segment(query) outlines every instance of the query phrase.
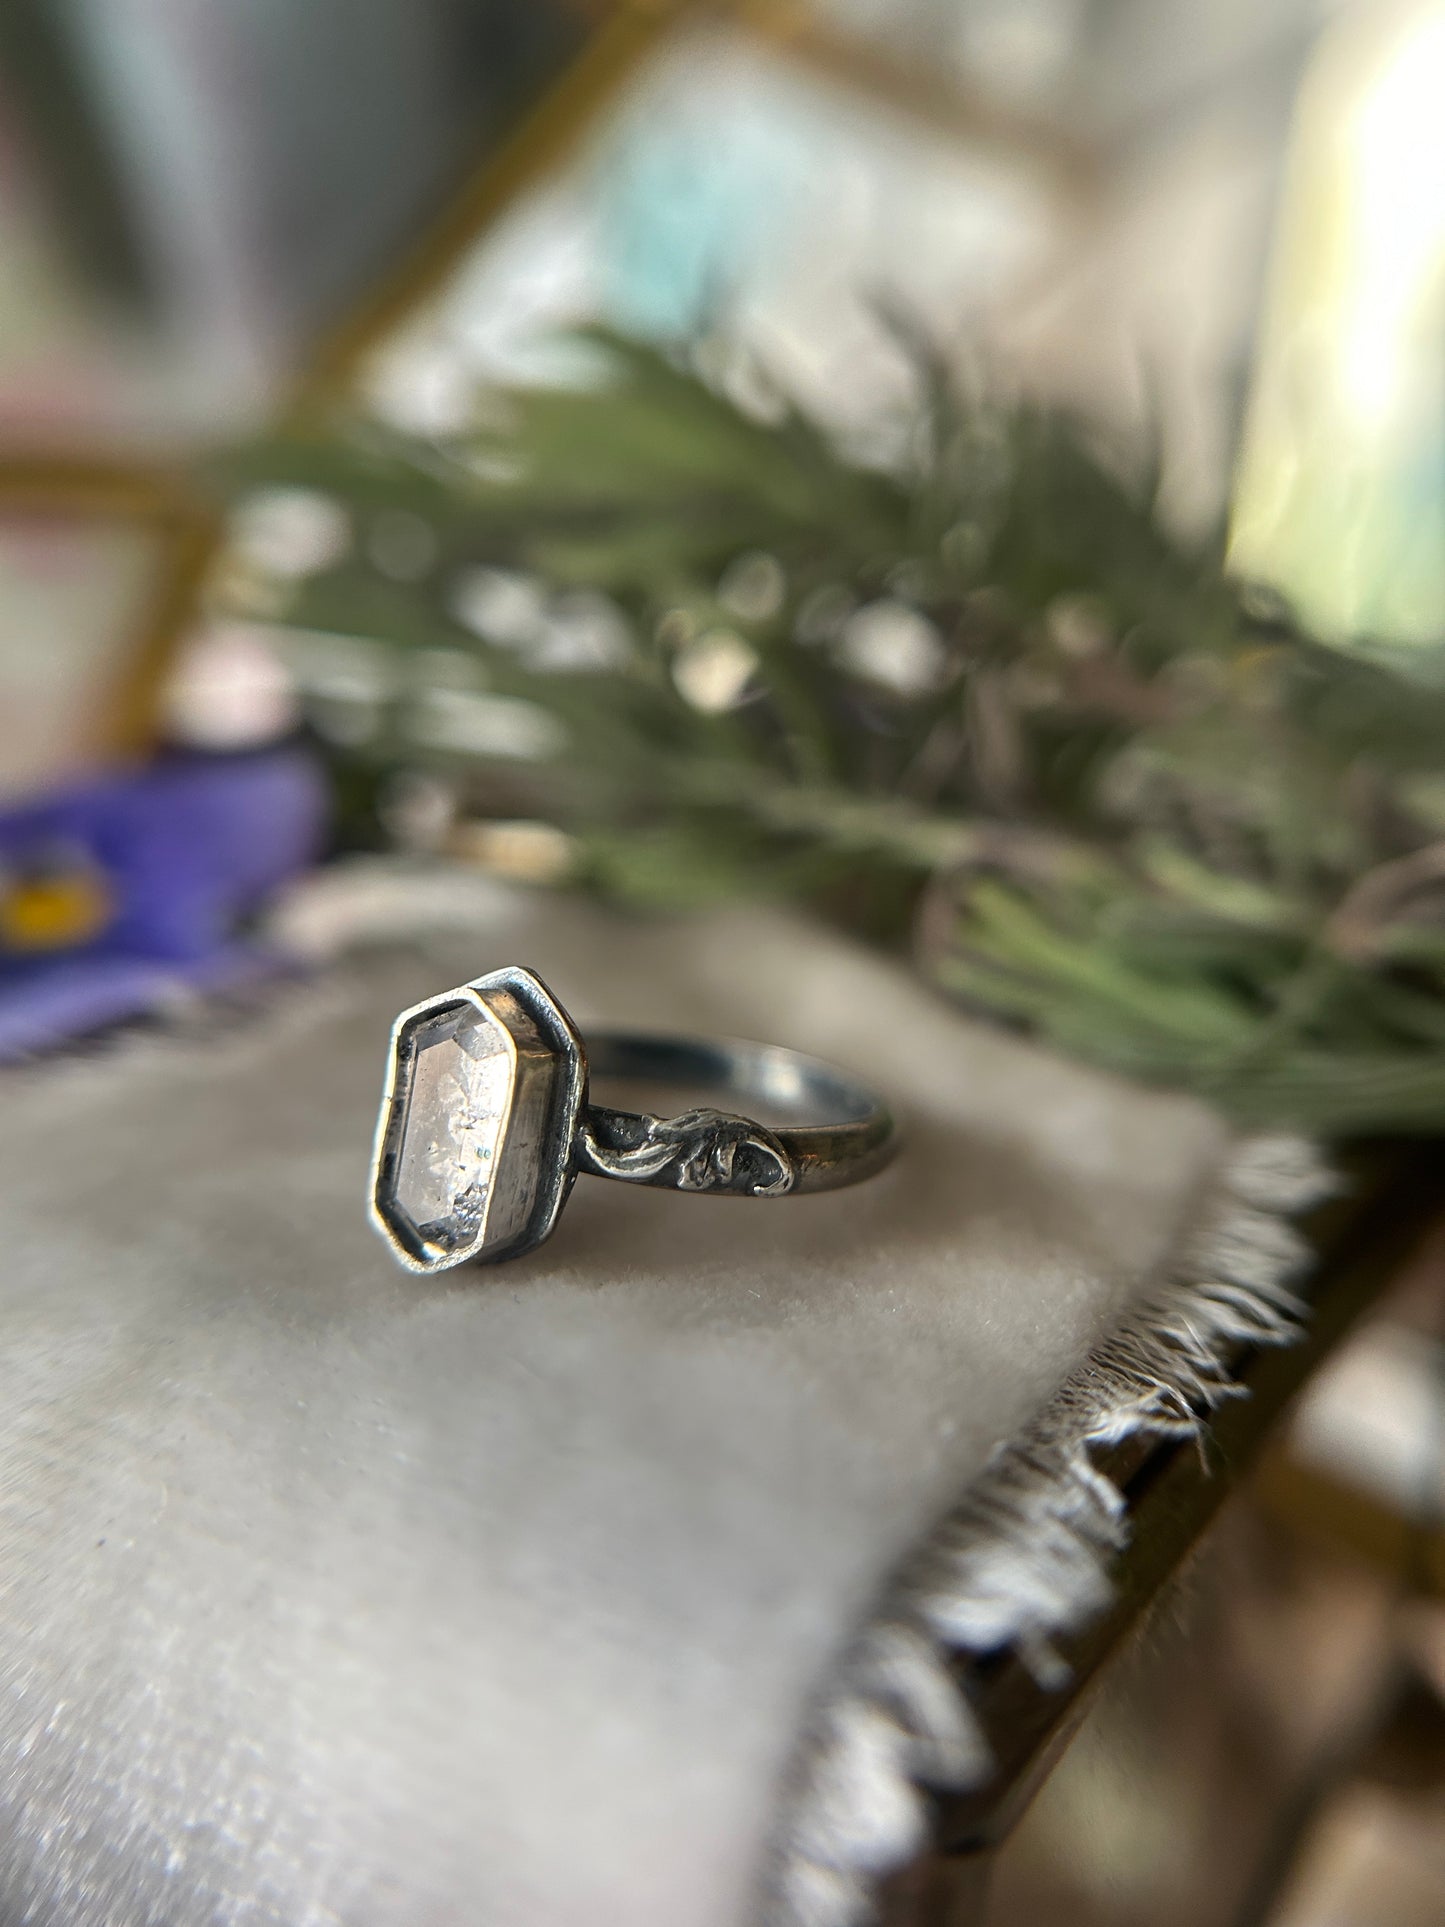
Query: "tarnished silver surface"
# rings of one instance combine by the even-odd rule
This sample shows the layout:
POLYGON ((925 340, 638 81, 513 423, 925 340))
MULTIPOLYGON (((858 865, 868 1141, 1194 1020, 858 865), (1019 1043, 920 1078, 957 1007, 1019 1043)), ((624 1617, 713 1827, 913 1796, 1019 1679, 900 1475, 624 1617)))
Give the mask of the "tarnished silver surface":
POLYGON ((648 1114, 637 1116, 594 1108, 584 1118, 573 1153, 579 1170, 594 1175, 685 1190, 727 1192, 759 1197, 781 1196, 793 1188, 797 1178, 793 1163, 776 1136, 751 1119, 703 1107, 667 1119, 648 1114))
POLYGON ((406 1009, 393 1026, 370 1180, 371 1221, 406 1269, 431 1274, 468 1261, 495 1263, 531 1251, 551 1233, 577 1174, 682 1191, 762 1198, 852 1184, 883 1168, 897 1145, 892 1116, 870 1088, 822 1061, 777 1046, 637 1034, 605 1034, 588 1050, 567 1013, 534 972, 511 965, 406 1009), (709 1088, 752 1102, 809 1114, 819 1121, 771 1129, 743 1114, 702 1106, 666 1118, 588 1103, 589 1069, 614 1078, 709 1088))

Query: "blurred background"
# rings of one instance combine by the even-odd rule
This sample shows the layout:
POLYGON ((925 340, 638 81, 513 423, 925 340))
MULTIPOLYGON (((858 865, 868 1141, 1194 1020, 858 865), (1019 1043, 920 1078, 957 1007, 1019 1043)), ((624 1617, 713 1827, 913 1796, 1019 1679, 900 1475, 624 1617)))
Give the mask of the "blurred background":
MULTIPOLYGON (((729 7, 632 0, 7 0, 0 12, 0 1055, 16 1060, 283 976, 322 940, 284 907, 296 878, 357 852, 459 864, 535 888, 575 883, 661 906, 768 877, 894 940, 917 893, 811 775, 787 791, 789 846, 730 840, 714 790, 663 822, 681 852, 631 839, 605 759, 641 627, 667 647, 669 711, 647 741, 721 781, 775 621, 831 656, 798 700, 829 701, 832 674, 866 688, 823 748, 855 791, 928 798, 929 759, 948 754, 942 698, 895 767, 899 702, 945 690, 938 596, 891 563, 872 589, 795 579, 786 540, 722 508, 706 608, 682 585, 695 549, 641 553, 651 494, 720 468, 739 434, 805 420, 849 473, 886 478, 911 458, 921 385, 984 385, 1146 455, 1149 521, 1160 542, 1251 584, 1252 608, 1342 658, 1408 660, 1434 730, 1445 578, 1445 4, 1409 0, 743 0, 729 7), (622 352, 638 412, 603 418, 605 473, 584 399, 622 352), (812 809, 832 811, 833 867, 798 884, 789 868, 812 809), (593 482, 612 510, 632 504, 642 537, 577 520, 593 482), (525 451, 536 448, 552 494, 507 494, 525 451), (545 552, 534 533, 561 501, 571 519, 545 552)), ((1445 1921, 1445 1656, 1440 1259, 1407 1279, 1307 1400, 1259 1481, 1106 1694, 1002 1858, 992 1917, 1002 1923, 1353 1924, 1445 1921)), ((1045 627, 1064 658, 1088 659, 1111 612, 1033 557, 1045 627)), ((1445 744, 1429 733, 1412 753, 1408 808, 1445 825, 1445 744)), ((973 712, 964 752, 987 799, 1008 790, 1008 738, 973 712)), ((744 450, 728 475, 765 497, 774 471, 744 450)))

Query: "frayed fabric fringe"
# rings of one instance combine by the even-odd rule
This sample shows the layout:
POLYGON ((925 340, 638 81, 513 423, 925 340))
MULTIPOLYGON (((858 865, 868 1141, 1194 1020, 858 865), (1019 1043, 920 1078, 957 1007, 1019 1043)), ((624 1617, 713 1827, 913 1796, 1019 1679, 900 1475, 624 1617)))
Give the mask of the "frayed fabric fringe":
POLYGON ((810 1724, 768 1877, 767 1927, 854 1927, 873 1918, 878 1885, 927 1843, 927 1791, 958 1793, 986 1786, 993 1767, 985 1738, 951 1670, 955 1660, 1012 1647, 1043 1682, 1063 1684, 1068 1674, 1050 1643, 1096 1615, 1109 1601, 1108 1563, 1128 1541, 1123 1494, 1094 1461, 1094 1452, 1130 1439, 1199 1437, 1209 1411, 1240 1391, 1229 1365, 1242 1346, 1285 1346, 1300 1334, 1307 1309, 1289 1286, 1308 1258, 1308 1246, 1289 1221, 1336 1188, 1312 1146, 1296 1137, 1258 1136, 1237 1144, 1205 1199, 1166 1276, 1063 1386, 1021 1439, 1000 1449, 969 1493, 910 1558, 841 1663, 810 1724))

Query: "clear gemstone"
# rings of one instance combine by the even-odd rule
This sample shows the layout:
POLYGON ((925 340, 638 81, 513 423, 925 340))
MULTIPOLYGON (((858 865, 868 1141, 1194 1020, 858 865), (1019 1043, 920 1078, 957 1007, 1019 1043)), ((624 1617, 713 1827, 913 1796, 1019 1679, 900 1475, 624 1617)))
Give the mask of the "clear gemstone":
POLYGON ((425 1243, 455 1249, 472 1241, 483 1223, 513 1084, 513 1053, 503 1026, 491 1015, 470 1005, 442 1012, 422 1022, 414 1032, 409 1094, 397 1161, 393 1200, 425 1243))
POLYGON ((487 1263, 532 1249, 550 1234, 567 1194, 571 1175, 569 1159, 585 1089, 585 1058, 572 1023, 532 972, 511 965, 405 1011, 396 1023, 373 1159, 370 1213, 376 1228, 406 1268, 430 1274, 473 1259, 487 1263))

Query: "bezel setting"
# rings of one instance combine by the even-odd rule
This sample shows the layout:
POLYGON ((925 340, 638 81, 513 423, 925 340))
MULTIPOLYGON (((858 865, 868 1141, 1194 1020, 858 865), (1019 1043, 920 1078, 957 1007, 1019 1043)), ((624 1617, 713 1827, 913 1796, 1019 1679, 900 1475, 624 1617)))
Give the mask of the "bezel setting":
POLYGON ((532 971, 510 965, 403 1010, 393 1025, 371 1170, 370 1218, 399 1261, 412 1272, 430 1275, 467 1262, 498 1263, 533 1249, 553 1231, 575 1175, 571 1152, 587 1094, 586 1048, 570 1018, 532 971))

